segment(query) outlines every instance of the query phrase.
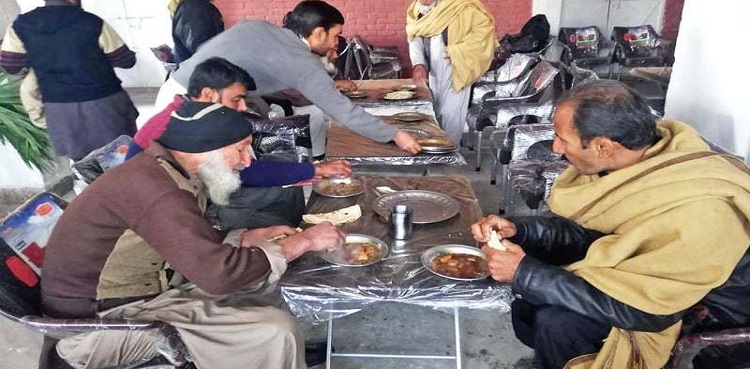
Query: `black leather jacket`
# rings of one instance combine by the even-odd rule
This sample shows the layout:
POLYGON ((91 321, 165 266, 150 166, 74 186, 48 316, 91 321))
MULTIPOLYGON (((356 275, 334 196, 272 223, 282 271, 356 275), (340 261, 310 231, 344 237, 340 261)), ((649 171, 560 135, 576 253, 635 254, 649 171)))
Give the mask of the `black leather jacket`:
MULTIPOLYGON (((680 320, 685 312, 681 311, 668 315, 655 315, 642 311, 612 298, 584 280, 560 267, 584 258, 590 245, 605 234, 585 228, 567 219, 557 216, 549 217, 521 217, 512 219, 517 228, 517 234, 509 240, 522 246, 527 255, 522 261, 512 282, 512 287, 516 296, 536 305, 547 304, 561 306, 601 322, 626 330, 656 332, 663 330, 680 320)), ((750 254, 746 253, 727 282, 720 287, 710 292, 702 302, 714 309, 720 309, 723 315, 737 324, 747 323, 749 314, 747 307, 750 302, 750 254)))

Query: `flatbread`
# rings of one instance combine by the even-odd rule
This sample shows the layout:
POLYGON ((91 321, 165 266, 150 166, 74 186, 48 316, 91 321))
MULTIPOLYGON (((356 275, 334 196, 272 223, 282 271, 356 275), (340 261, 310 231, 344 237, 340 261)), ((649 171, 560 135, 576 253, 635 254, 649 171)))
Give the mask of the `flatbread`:
POLYGON ((355 221, 362 216, 361 206, 357 205, 351 206, 326 213, 310 214, 303 215, 303 221, 309 224, 317 224, 328 221, 335 225, 340 225, 355 221))
POLYGON ((387 100, 402 100, 409 99, 415 96, 415 93, 411 91, 406 91, 401 90, 392 92, 386 94, 383 98, 387 100))
POLYGON ((491 230, 490 238, 488 242, 488 246, 491 248, 502 251, 507 251, 507 248, 501 243, 499 238, 495 229, 491 230))

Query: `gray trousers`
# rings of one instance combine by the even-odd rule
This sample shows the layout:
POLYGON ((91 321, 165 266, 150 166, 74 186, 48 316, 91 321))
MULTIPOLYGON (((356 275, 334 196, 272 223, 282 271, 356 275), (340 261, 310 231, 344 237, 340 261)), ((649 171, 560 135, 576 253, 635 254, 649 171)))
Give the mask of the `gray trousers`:
MULTIPOLYGON (((290 314, 278 308, 267 306, 228 306, 224 297, 212 296, 194 287, 168 290, 150 301, 140 301, 124 305, 98 314, 103 318, 115 319, 130 318, 143 321, 160 321, 168 323, 177 329, 197 368, 256 369, 299 369, 306 368, 304 357, 304 342, 298 327, 290 314)), ((103 331, 66 338, 55 346, 60 357, 77 369, 101 368, 129 362, 145 357, 153 357, 163 347, 159 340, 145 332, 103 331)))

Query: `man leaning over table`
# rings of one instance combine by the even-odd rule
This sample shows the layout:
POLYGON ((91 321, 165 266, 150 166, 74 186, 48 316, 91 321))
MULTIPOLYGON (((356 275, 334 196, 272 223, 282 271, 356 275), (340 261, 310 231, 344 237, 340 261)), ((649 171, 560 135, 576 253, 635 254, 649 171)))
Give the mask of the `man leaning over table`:
MULTIPOLYGON (((278 280, 285 271, 287 263, 310 251, 336 249, 344 243, 344 233, 329 223, 315 226, 299 233, 287 225, 244 231, 235 246, 224 241, 225 235, 213 229, 203 216, 208 195, 219 204, 240 186, 239 171, 249 165, 252 127, 241 114, 219 104, 186 101, 173 115, 164 133, 141 154, 105 173, 69 205, 54 230, 47 245, 41 284, 43 312, 53 318, 129 318, 146 321, 164 321, 177 328, 197 368, 304 368, 304 344, 294 320, 286 311, 263 305, 226 306, 226 298, 237 292, 248 293, 278 280), (185 276, 190 283, 182 283, 171 274, 185 276), (265 241, 281 235, 289 236, 273 242, 265 241)), ((97 332, 61 340, 56 346, 58 354, 75 367, 108 367, 145 354, 156 355, 157 344, 145 336, 123 332, 97 332)), ((45 354, 52 348, 49 340, 45 344, 45 354)))
MULTIPOLYGON (((255 78, 258 94, 268 94, 287 89, 295 89, 329 116, 357 133, 379 142, 393 141, 399 148, 416 155, 422 148, 411 135, 367 113, 339 92, 322 64, 312 53, 322 56, 337 46, 337 37, 341 33, 344 22, 343 16, 337 9, 323 1, 302 1, 287 15, 284 29, 264 21, 252 20, 242 21, 203 44, 191 58, 181 63, 180 68, 161 88, 157 97, 156 108, 163 108, 174 94, 183 93, 195 66, 211 57, 219 56, 244 69, 255 78)), ((324 152, 322 147, 313 147, 315 155, 324 152)), ((311 127, 313 137, 321 127, 311 127)))
MULTIPOLYGON (((231 195, 226 205, 210 204, 206 212, 209 221, 216 227, 225 231, 242 228, 254 228, 275 225, 285 225, 296 226, 300 223, 304 208, 304 195, 301 187, 294 186, 286 188, 282 186, 323 177, 350 177, 352 168, 348 161, 338 160, 313 164, 308 162, 299 163, 252 160, 248 167, 240 171, 243 186, 231 195)), ((174 100, 162 111, 150 119, 135 135, 134 142, 138 147, 132 147, 127 156, 132 157, 143 149, 148 148, 151 142, 158 139, 166 128, 171 114, 187 101, 219 103, 236 111, 242 112, 249 111, 245 100, 247 91, 255 88, 254 80, 246 71, 222 58, 217 57, 208 59, 197 65, 189 81, 187 95, 174 95, 174 100)))
POLYGON ((686 312, 699 302, 707 308, 709 318, 699 322, 691 329, 707 329, 747 325, 750 320, 750 253, 750 171, 739 159, 714 154, 692 127, 676 121, 658 120, 642 97, 618 81, 600 80, 573 87, 558 103, 553 117, 555 132, 554 151, 564 155, 571 164, 555 181, 548 201, 553 216, 504 219, 491 214, 470 227, 476 241, 488 242, 491 228, 499 232, 507 252, 483 246, 493 280, 510 283, 517 298, 512 305, 513 326, 519 340, 535 349, 540 368, 663 368, 678 337, 686 312))
POLYGON ((435 100, 436 112, 447 137, 459 145, 466 123, 471 85, 490 67, 498 42, 495 34, 494 19, 479 0, 414 0, 407 10, 407 22, 406 31, 409 44, 409 53, 413 68, 413 79, 418 82, 429 79, 429 85, 435 100))

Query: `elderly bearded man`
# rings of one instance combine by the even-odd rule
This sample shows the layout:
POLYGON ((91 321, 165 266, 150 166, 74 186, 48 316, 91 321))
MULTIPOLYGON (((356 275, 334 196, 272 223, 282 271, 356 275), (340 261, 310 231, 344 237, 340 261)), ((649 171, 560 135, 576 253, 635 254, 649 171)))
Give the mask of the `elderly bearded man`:
POLYGON ((425 81, 429 74, 429 85, 435 99, 436 111, 446 135, 458 145, 464 131, 469 101, 470 87, 474 81, 487 71, 491 64, 498 42, 495 35, 494 20, 479 0, 415 0, 407 10, 407 22, 406 31, 409 44, 409 53, 413 68, 413 80, 418 81, 425 81))
POLYGON ((555 217, 521 217, 510 220, 491 215, 471 226, 475 240, 487 243, 491 228, 499 231, 507 252, 484 247, 493 279, 510 283, 518 298, 512 305, 513 325, 518 339, 535 350, 541 369, 578 368, 663 368, 678 337, 685 312, 700 301, 720 327, 745 326, 750 322, 750 253, 750 171, 738 158, 714 153, 690 125, 668 120, 658 121, 643 98, 618 81, 599 80, 573 87, 558 103, 553 117, 555 132, 554 151, 565 155, 571 165, 555 182, 548 202, 555 217))
MULTIPOLYGON (((227 304, 227 294, 251 291, 277 281, 285 271, 288 262, 309 251, 334 249, 343 244, 345 235, 330 223, 312 227, 300 233, 285 225, 245 231, 235 246, 223 241, 225 235, 213 229, 203 216, 207 202, 206 192, 213 202, 223 204, 240 185, 239 171, 249 165, 252 127, 238 112, 218 104, 186 101, 172 116, 165 132, 142 153, 100 177, 67 208, 52 234, 47 246, 41 285, 44 314, 57 318, 130 318, 138 320, 166 322, 177 328, 197 368, 305 368, 304 346, 296 324, 287 312, 273 307, 227 304), (182 283, 172 274, 184 276, 191 283, 182 283), (265 241, 280 235, 289 236, 274 242, 265 241)), ((98 332, 59 341, 57 353, 76 368, 111 366, 156 353, 158 344, 118 332, 98 332)))

